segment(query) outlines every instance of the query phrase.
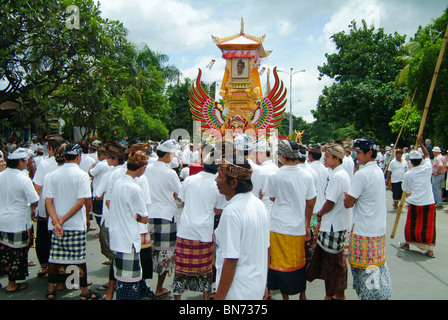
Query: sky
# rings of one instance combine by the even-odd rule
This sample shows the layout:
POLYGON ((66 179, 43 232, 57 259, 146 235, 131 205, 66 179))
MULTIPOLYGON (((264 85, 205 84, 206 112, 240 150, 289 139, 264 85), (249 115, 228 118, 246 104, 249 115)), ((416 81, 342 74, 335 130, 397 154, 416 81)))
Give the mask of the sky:
MULTIPOLYGON (((272 50, 271 54, 261 62, 261 67, 285 71, 277 73, 288 89, 287 113, 292 108, 292 113, 311 123, 314 119, 310 111, 314 110, 323 88, 332 84, 332 79, 325 77, 319 81, 318 67, 326 62, 325 54, 336 52, 330 37, 339 31, 348 31, 348 27, 354 19, 360 27, 362 18, 371 26, 384 29, 385 33, 390 34, 397 32, 401 35, 407 35, 407 39, 414 36, 419 26, 425 26, 442 15, 448 4, 446 0, 269 0, 248 0, 244 1, 226 0, 100 0, 100 8, 103 17, 121 21, 129 31, 128 40, 139 46, 145 44, 155 51, 168 55, 170 64, 175 66, 182 72, 181 76, 196 79, 199 67, 203 73, 202 80, 209 83, 217 81, 219 89, 224 75, 225 61, 221 56, 221 52, 212 39, 212 35, 220 38, 240 34, 242 17, 244 21, 244 30, 246 34, 254 36, 266 35, 263 45, 266 50, 272 50), (211 69, 206 68, 212 59, 216 61, 211 69), (294 71, 306 70, 292 74, 292 82, 290 82, 290 69, 294 71)), ((266 91, 267 71, 261 75, 262 91, 266 91)), ((273 83, 272 72, 269 80, 273 83)))

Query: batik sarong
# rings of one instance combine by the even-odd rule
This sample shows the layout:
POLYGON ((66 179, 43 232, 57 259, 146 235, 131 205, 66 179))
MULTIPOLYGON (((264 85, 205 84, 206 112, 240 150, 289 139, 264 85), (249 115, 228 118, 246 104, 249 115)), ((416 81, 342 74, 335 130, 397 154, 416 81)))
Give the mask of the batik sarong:
POLYGON ((113 251, 110 248, 110 246, 109 229, 103 225, 105 224, 103 223, 100 228, 100 237, 99 235, 100 246, 101 252, 107 259, 112 260, 114 255, 113 251))
POLYGON ((28 262, 29 240, 29 235, 28 231, 14 233, 0 232, 0 276, 6 275, 10 281, 25 280, 28 275, 28 262))
POLYGON ((49 260, 50 263, 61 264, 82 264, 86 262, 86 231, 72 231, 64 230, 62 237, 57 237, 53 231, 51 240, 51 244, 49 260))
POLYGON ((175 264, 175 254, 177 235, 177 224, 174 222, 162 219, 149 219, 148 223, 150 228, 151 242, 153 258, 154 271, 160 275, 167 271, 169 275, 173 272, 175 264))
POLYGON ((435 204, 425 206, 421 206, 409 205, 405 227, 405 238, 407 242, 416 246, 422 250, 426 251, 433 250, 436 243, 436 226, 435 228, 436 215, 435 204))
POLYGON ((268 289, 273 290, 280 289, 282 294, 292 295, 300 293, 306 289, 306 269, 305 246, 305 236, 297 236, 287 235, 271 232, 270 235, 270 261, 268 273, 268 289))

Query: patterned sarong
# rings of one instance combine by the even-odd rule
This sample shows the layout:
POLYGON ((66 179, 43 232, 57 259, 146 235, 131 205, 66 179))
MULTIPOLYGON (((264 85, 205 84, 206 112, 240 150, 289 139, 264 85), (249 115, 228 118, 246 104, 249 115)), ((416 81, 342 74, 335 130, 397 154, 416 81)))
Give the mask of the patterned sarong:
POLYGON ((386 259, 385 254, 385 236, 372 237, 368 237, 357 235, 352 232, 348 251, 349 255, 349 262, 352 267, 360 268, 365 269, 371 266, 376 266, 378 267, 385 263, 386 259))
POLYGON ((298 236, 286 235, 273 232, 270 232, 270 263, 269 268, 273 270, 284 272, 290 272, 298 270, 304 267, 306 263, 305 254, 305 236, 298 236))
POLYGON ((436 243, 436 229, 435 225, 436 215, 435 206, 433 203, 432 205, 422 206, 409 205, 405 227, 405 238, 407 242, 416 246, 425 251, 429 250, 433 250, 436 243))
POLYGON ((177 224, 174 222, 162 219, 149 219, 148 223, 150 228, 151 241, 153 250, 176 250, 177 230, 177 224))
POLYGON ((140 254, 135 252, 134 247, 131 253, 126 253, 116 252, 113 261, 113 266, 115 279, 119 281, 128 283, 135 282, 139 282, 142 278, 142 271, 140 261, 140 254))
POLYGON ((50 263, 63 264, 82 264, 86 262, 86 231, 70 231, 64 230, 63 237, 57 237, 54 232, 52 233, 50 254, 49 261, 50 263))
POLYGON ((30 239, 28 230, 23 230, 25 231, 12 233, 4 232, 0 232, 0 243, 12 248, 21 248, 28 247, 29 243, 29 239, 30 239))
POLYGON ((336 232, 333 231, 329 232, 325 232, 321 231, 318 236, 317 243, 324 251, 334 254, 336 254, 344 250, 346 239, 349 234, 349 230, 344 230, 336 232))
POLYGON ((213 249, 213 242, 202 242, 198 240, 190 240, 177 237, 175 272, 177 274, 189 276, 197 276, 212 273, 213 249))

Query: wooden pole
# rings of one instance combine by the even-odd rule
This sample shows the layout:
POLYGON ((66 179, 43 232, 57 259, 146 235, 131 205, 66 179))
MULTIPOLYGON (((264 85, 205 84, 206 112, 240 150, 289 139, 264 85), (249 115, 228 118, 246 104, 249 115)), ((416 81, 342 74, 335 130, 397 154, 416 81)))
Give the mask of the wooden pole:
POLYGON ((399 133, 397 137, 396 141, 392 150, 391 151, 391 156, 390 156, 387 164, 385 170, 386 175, 387 175, 387 171, 392 159, 392 155, 393 155, 400 137, 403 130, 405 124, 407 120, 408 115, 412 106, 413 102, 417 89, 417 87, 415 90, 408 109, 404 120, 399 133))
MULTIPOLYGON (((440 67, 446 46, 448 38, 448 25, 447 27, 442 46, 439 55, 435 69, 427 98, 419 130, 417 137, 417 141, 415 145, 417 149, 418 139, 422 136, 424 127, 426 120, 429 107, 437 78, 440 67)), ((397 212, 395 223, 392 231, 391 238, 393 239, 395 235, 398 225, 404 203, 406 198, 407 192, 403 192, 403 193, 397 212)))

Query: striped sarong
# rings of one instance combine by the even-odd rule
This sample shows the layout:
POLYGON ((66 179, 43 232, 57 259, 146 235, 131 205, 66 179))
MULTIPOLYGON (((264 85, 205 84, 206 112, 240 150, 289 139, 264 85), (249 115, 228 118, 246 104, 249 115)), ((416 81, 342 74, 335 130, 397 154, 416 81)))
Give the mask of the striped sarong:
POLYGON ((51 244, 49 260, 50 263, 61 264, 82 264, 86 262, 86 231, 70 231, 64 230, 62 237, 57 237, 53 231, 51 240, 51 244))
POLYGON ((433 250, 436 243, 436 226, 435 228, 436 214, 435 205, 433 204, 425 206, 416 206, 410 204, 408 209, 407 218, 405 226, 405 238, 407 242, 416 246, 425 251, 429 250, 433 250))
POLYGON ((270 263, 269 268, 273 270, 284 272, 290 272, 298 270, 302 268, 306 265, 305 250, 305 236, 296 236, 281 234, 273 232, 270 232, 270 263))
POLYGON ((348 250, 349 256, 349 262, 352 267, 360 268, 365 269, 371 266, 376 266, 378 267, 385 263, 386 259, 385 254, 385 236, 369 237, 357 235, 352 232, 350 239, 350 242, 348 250))
POLYGON ((30 237, 29 236, 29 230, 25 230, 21 232, 0 232, 0 243, 12 248, 23 248, 28 246, 30 237))
POLYGON ((177 230, 177 224, 171 221, 163 219, 154 219, 150 218, 148 222, 150 229, 151 241, 151 245, 154 250, 176 250, 177 230))
POLYGON ((142 278, 142 270, 140 262, 140 254, 136 252, 133 246, 132 253, 126 253, 116 252, 113 261, 113 266, 115 279, 119 281, 128 283, 135 282, 139 282, 142 278))
POLYGON ((212 273, 213 251, 213 242, 202 242, 198 240, 190 240, 177 237, 177 241, 175 267, 175 273, 180 275, 193 276, 197 276, 212 273))
POLYGON ((341 252, 344 248, 347 236, 350 234, 348 230, 342 230, 344 231, 333 232, 335 231, 325 232, 321 231, 318 236, 317 243, 324 251, 334 254, 341 252))

